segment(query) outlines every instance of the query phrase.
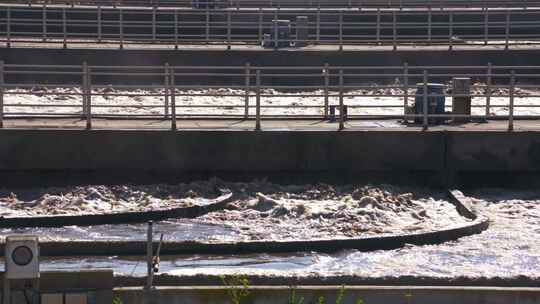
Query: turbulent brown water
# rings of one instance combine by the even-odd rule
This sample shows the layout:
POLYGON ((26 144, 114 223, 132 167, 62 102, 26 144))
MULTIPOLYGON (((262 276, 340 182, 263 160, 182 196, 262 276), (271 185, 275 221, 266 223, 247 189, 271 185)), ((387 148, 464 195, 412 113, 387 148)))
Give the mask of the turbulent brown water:
MULTIPOLYGON (((216 239, 255 240, 294 240, 347 238, 380 235, 402 234, 437 230, 466 224, 469 220, 459 215, 455 207, 445 199, 443 194, 419 188, 404 188, 388 185, 354 185, 334 186, 325 184, 284 186, 262 181, 246 183, 229 183, 216 179, 207 181, 170 185, 128 186, 82 186, 12 191, 5 190, 0 197, 1 214, 7 216, 104 214, 114 212, 158 210, 167 208, 206 204, 225 192, 232 192, 236 199, 224 209, 206 214, 188 222, 201 227, 213 227, 215 231, 223 231, 214 235, 201 234, 208 240, 216 239)), ((121 225, 109 225, 105 231, 100 227, 89 228, 71 227, 43 230, 46 238, 59 239, 106 239, 108 234, 112 239, 122 239, 122 230, 142 231, 142 225, 126 225, 123 230, 121 225), (92 232, 86 236, 80 230, 92 232)), ((173 220, 161 225, 172 230, 175 225, 182 225, 181 221, 173 220)))
MULTIPOLYGON (((473 206, 477 213, 490 218, 491 224, 488 230, 480 234, 462 238, 456 241, 434 246, 408 246, 395 250, 368 252, 350 250, 332 254, 325 254, 310 252, 282 255, 266 254, 244 255, 199 255, 162 257, 161 272, 173 275, 211 274, 227 274, 236 273, 306 277, 311 276, 342 276, 349 275, 373 278, 393 276, 422 276, 438 278, 454 278, 459 276, 496 278, 509 278, 521 276, 540 279, 540 190, 512 191, 501 189, 481 189, 466 194, 472 198, 473 206)), ((260 203, 256 193, 264 193, 265 197, 275 200, 279 206, 284 201, 304 201, 312 199, 318 202, 330 199, 345 203, 347 196, 364 186, 352 186, 334 187, 332 191, 320 191, 329 187, 320 185, 281 186, 263 182, 236 184, 237 188, 230 186, 229 190, 246 193, 246 200, 236 208, 222 212, 254 211, 253 206, 260 203), (312 193, 314 189, 320 192, 312 193)), ((156 235, 162 232, 171 240, 188 240, 216 241, 244 239, 250 235, 234 225, 228 226, 222 225, 218 222, 205 222, 200 220, 174 220, 156 223, 156 235)), ((39 229, 3 230, 1 234, 20 233, 33 233, 61 238, 94 239, 119 239, 144 240, 145 224, 135 225, 110 225, 90 227, 72 227, 39 229)), ((144 257, 84 257, 80 258, 43 259, 42 269, 52 269, 77 270, 91 268, 113 268, 117 274, 140 276, 145 275, 144 257)), ((443 197, 424 189, 406 189, 388 186, 390 193, 414 193, 412 201, 437 202, 443 197)), ((221 192, 222 187, 217 187, 216 192, 206 191, 213 188, 217 181, 207 181, 187 187, 199 196, 205 193, 209 199, 221 192)), ((256 212, 273 212, 269 210, 256 212)), ((373 187, 380 190, 384 187, 373 187)))

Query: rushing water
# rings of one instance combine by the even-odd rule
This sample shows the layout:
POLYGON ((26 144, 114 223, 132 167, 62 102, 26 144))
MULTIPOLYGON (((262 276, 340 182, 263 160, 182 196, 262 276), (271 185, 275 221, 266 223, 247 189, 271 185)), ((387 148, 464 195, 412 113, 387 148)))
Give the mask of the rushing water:
MULTIPOLYGON (((476 277, 498 277, 507 278, 519 276, 534 278, 540 277, 540 199, 540 191, 516 192, 509 192, 498 190, 483 190, 468 194, 473 197, 474 207, 478 213, 489 217, 492 221, 490 228, 481 234, 467 237, 440 245, 428 246, 407 246, 397 250, 366 252, 350 250, 334 254, 304 253, 281 255, 261 254, 228 256, 206 255, 175 256, 162 258, 161 271, 176 275, 209 274, 225 274, 236 273, 293 276, 307 276, 314 275, 323 276, 352 275, 368 277, 402 276, 406 275, 450 278, 459 276, 476 277)), ((112 268, 118 273, 137 276, 144 275, 146 271, 143 257, 86 257, 73 259, 52 259, 43 261, 43 269, 61 269, 76 270, 90 268, 112 268)), ((183 239, 214 239, 216 234, 224 237, 234 237, 233 232, 218 226, 197 224, 181 220, 159 224, 157 229, 166 228, 170 232, 168 225, 174 224, 178 228, 174 238, 183 239)), ((139 239, 135 235, 144 235, 144 225, 116 225, 90 228, 91 233, 99 234, 106 230, 108 235, 120 238, 139 239)), ((89 233, 83 228, 68 227, 56 230, 47 230, 60 234, 64 231, 81 229, 79 233, 89 233)))

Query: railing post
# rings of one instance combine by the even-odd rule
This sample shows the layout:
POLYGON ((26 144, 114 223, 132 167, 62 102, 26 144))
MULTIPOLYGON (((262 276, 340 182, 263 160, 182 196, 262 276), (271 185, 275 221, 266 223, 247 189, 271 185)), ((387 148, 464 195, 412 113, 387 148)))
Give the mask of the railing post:
POLYGON ((147 267, 147 282, 145 286, 145 290, 152 290, 153 280, 153 225, 152 221, 148 222, 147 235, 146 249, 147 267))
POLYGON ((250 72, 250 64, 249 62, 245 64, 245 87, 244 106, 244 119, 248 120, 249 114, 249 105, 250 85, 250 77, 251 79, 250 72))
POLYGON ((424 131, 428 129, 429 122, 428 119, 428 74, 427 70, 424 70, 423 73, 423 129, 424 131))
POLYGON ((432 14, 431 5, 428 10, 428 42, 427 40, 428 45, 431 45, 432 41, 432 14))
POLYGON ((514 103, 515 85, 516 79, 515 72, 513 69, 511 72, 510 84, 509 93, 509 116, 508 127, 508 131, 513 131, 514 127, 514 103))
POLYGON ((393 36, 393 49, 394 51, 397 50, 397 35, 396 18, 396 13, 394 10, 393 12, 392 26, 393 36))
POLYGON ((205 43, 208 44, 209 44, 210 37, 210 14, 208 4, 206 7, 205 30, 205 43))
POLYGON ((452 50, 453 48, 453 13, 451 10, 449 13, 449 50, 452 50))
POLYGON ((101 6, 98 6, 97 11, 97 38, 98 42, 101 42, 102 38, 102 10, 101 6))
POLYGON ((379 44, 381 43, 380 39, 381 21, 381 14, 379 6, 377 9, 376 22, 376 40, 377 44, 379 44))
POLYGON ((259 7, 258 20, 258 35, 259 45, 262 45, 263 39, 263 14, 262 9, 263 8, 259 7))
POLYGON ((403 107, 404 113, 404 122, 407 122, 408 120, 407 114, 408 108, 408 95, 409 77, 408 73, 409 75, 408 63, 406 62, 405 61, 403 69, 404 81, 404 86, 403 90, 404 94, 404 101, 403 99, 404 105, 404 109, 403 107))
POLYGON ((343 89, 344 81, 343 71, 341 68, 339 71, 339 109, 340 113, 339 124, 339 131, 343 130, 344 128, 344 87, 343 89))
POLYGON ((122 49, 124 48, 123 35, 124 37, 123 31, 124 33, 123 24, 123 10, 121 9, 119 9, 119 27, 120 49, 122 49))
POLYGON ((63 48, 66 49, 67 47, 67 20, 66 9, 64 8, 62 8, 62 21, 63 39, 63 48))
POLYGON ((85 61, 83 64, 83 104, 86 104, 86 112, 85 110, 86 118, 86 129, 89 130, 92 128, 91 105, 91 78, 90 69, 85 61))
POLYGON ((47 8, 46 3, 43 3, 42 8, 42 40, 45 42, 47 39, 47 8))
POLYGON ((317 10, 316 27, 316 44, 319 44, 320 42, 321 23, 321 15, 320 6, 318 6, 317 10))
POLYGON ((486 91, 486 104, 485 113, 486 119, 485 117, 486 121, 490 115, 490 108, 492 89, 491 90, 492 82, 492 64, 488 62, 487 71, 486 91))
POLYGON ((6 28, 7 42, 6 44, 7 48, 11 47, 11 8, 9 5, 6 10, 6 15, 7 13, 6 20, 7 18, 6 28))
POLYGON ((329 81, 330 83, 329 74, 330 76, 329 69, 329 64, 325 62, 323 75, 324 77, 324 119, 328 119, 329 107, 329 81))
POLYGON ((155 6, 152 11, 152 43, 156 43, 156 16, 157 10, 155 6))
POLYGON ((174 11, 174 36, 175 46, 175 50, 178 50, 179 45, 178 47, 179 41, 178 43, 179 38, 178 25, 178 11, 176 8, 174 11))
POLYGON ((277 11, 276 11, 273 23, 273 25, 272 25, 274 30, 273 33, 274 33, 274 37, 272 37, 274 41, 274 50, 277 50, 279 45, 279 36, 278 29, 279 31, 278 25, 278 21, 277 11))
POLYGON ((505 50, 508 50, 509 48, 510 24, 511 24, 510 19, 511 21, 511 17, 509 9, 507 9, 506 12, 505 32, 505 50))
POLYGON ((0 128, 3 128, 4 124, 3 125, 4 115, 4 81, 5 83, 4 74, 4 68, 5 70, 4 62, 2 59, 0 62, 0 128))
POLYGON ((231 48, 231 12, 229 9, 227 12, 227 50, 230 50, 231 48))
POLYGON ((484 12, 484 45, 486 45, 488 44, 489 34, 489 10, 487 7, 486 10, 484 12))
POLYGON ((260 75, 260 71, 261 70, 257 69, 256 74, 256 120, 255 131, 260 131, 261 129, 261 119, 260 115, 261 115, 260 111, 261 95, 261 87, 260 89, 261 82, 260 75))
POLYGON ((343 49, 343 12, 344 11, 340 10, 339 15, 339 51, 342 51, 343 49))
POLYGON ((175 75, 175 71, 174 67, 170 68, 169 69, 169 75, 170 73, 169 80, 170 95, 171 111, 171 128, 172 132, 177 130, 177 125, 176 104, 176 89, 175 84, 176 86, 175 75))
POLYGON ((169 115, 169 90, 170 84, 169 67, 169 63, 165 63, 164 70, 164 118, 167 119, 169 115))

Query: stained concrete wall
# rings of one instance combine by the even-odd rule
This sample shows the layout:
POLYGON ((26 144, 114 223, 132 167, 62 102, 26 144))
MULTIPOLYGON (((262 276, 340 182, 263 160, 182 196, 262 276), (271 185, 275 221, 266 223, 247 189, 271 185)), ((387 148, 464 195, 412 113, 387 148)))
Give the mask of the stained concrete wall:
MULTIPOLYGON (((114 283, 112 270, 83 270, 76 272, 54 271, 42 271, 40 275, 38 291, 42 294, 87 294, 88 303, 105 304, 112 303, 113 295, 113 285, 114 283)), ((27 304, 23 291, 27 286, 28 281, 22 280, 14 280, 10 282, 11 288, 11 292, 12 304, 27 304)), ((36 293, 27 291, 27 295, 35 300, 40 296, 36 293)), ((3 279, 4 273, 1 274, 0 282, 3 286, 3 279)))
POLYGON ((302 174, 315 176, 323 173, 353 179, 374 174, 390 175, 397 174, 427 175, 444 179, 463 174, 485 173, 491 176, 499 174, 515 173, 540 174, 540 132, 456 132, 434 131, 425 132, 407 131, 267 131, 260 132, 246 131, 137 131, 115 130, 3 130, 0 134, 0 173, 7 174, 30 171, 71 171, 114 172, 127 175, 144 171, 167 174, 190 174, 205 173, 217 176, 221 173, 242 174, 302 174))
MULTIPOLYGON (((396 287, 390 286, 386 287, 376 286, 346 286, 342 304, 354 304, 361 300, 369 304, 390 304, 409 303, 422 304, 426 303, 451 304, 509 303, 524 304, 540 303, 540 288, 524 288, 454 287, 412 287, 408 286, 396 287)), ((227 294, 226 288, 220 287, 162 287, 150 293, 146 293, 140 288, 120 288, 115 290, 115 295, 121 298, 125 303, 136 304, 158 304, 165 303, 169 304, 184 303, 196 304, 200 303, 211 304, 230 303, 230 298, 227 294)), ((282 304, 291 303, 291 288, 287 286, 257 286, 251 288, 251 293, 242 303, 263 304, 282 304)), ((304 296, 304 303, 317 303, 320 296, 324 297, 327 303, 334 303, 341 286, 303 286, 296 289, 296 304, 304 296)))

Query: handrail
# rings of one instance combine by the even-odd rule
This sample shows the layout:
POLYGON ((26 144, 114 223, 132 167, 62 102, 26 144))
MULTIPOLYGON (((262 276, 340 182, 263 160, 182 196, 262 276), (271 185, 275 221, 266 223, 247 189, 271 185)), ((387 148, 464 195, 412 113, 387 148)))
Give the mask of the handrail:
POLYGON ((122 119, 152 118, 169 121, 173 130, 177 130, 177 121, 190 118, 255 119, 255 130, 262 130, 261 121, 272 118, 293 119, 339 119, 339 130, 346 129, 346 120, 363 119, 384 119, 421 120, 423 128, 427 130, 432 119, 508 119, 508 130, 513 131, 515 119, 539 119, 540 105, 524 98, 540 98, 540 73, 535 72, 540 66, 458 66, 400 66, 333 66, 329 65, 305 67, 289 66, 270 67, 249 65, 220 67, 214 66, 181 66, 166 64, 162 66, 94 66, 84 63, 80 65, 35 65, 5 64, 0 60, 0 129, 6 120, 22 117, 78 117, 86 119, 86 129, 92 129, 92 121, 99 118, 122 119), (447 113, 434 114, 430 109, 435 98, 452 99, 462 97, 472 98, 471 115, 447 113), (455 77, 472 77, 470 93, 451 92, 452 86, 447 83, 455 77), (427 88, 433 80, 444 85, 442 93, 428 92, 427 88), (408 112, 413 99, 424 103, 420 112, 408 112), (423 89, 421 93, 415 92, 415 86, 423 89), (275 75, 294 75, 294 78, 275 75), (200 98, 210 98, 209 103, 200 98))
POLYGON ((283 10, 204 10, 158 9, 139 11, 134 9, 60 8, 52 6, 27 7, 0 6, 0 41, 10 47, 13 43, 59 44, 66 48, 70 45, 85 45, 114 44, 121 48, 127 45, 139 45, 152 44, 171 45, 177 48, 184 45, 205 44, 224 45, 229 49, 238 45, 260 45, 264 39, 263 34, 270 32, 274 18, 291 20, 291 33, 289 38, 274 37, 274 43, 290 43, 294 45, 315 44, 339 46, 339 51, 350 45, 374 45, 391 46, 395 49, 408 45, 445 45, 451 49, 457 45, 481 46, 485 45, 505 47, 540 44, 540 9, 518 10, 487 10, 425 11, 363 11, 335 10, 329 11, 318 9, 310 11, 294 12, 283 10), (307 30, 306 36, 297 36, 295 19, 298 14, 308 17, 308 23, 302 28, 307 30))
POLYGON ((204 9, 221 8, 225 7, 236 8, 292 8, 315 8, 319 7, 328 8, 342 7, 353 8, 397 8, 401 9, 408 8, 483 8, 506 7, 517 7, 521 8, 536 7, 540 7, 540 1, 534 0, 523 0, 519 1, 505 0, 46 0, 5 0, 4 3, 32 5, 40 5, 48 3, 62 5, 109 6, 115 6, 164 7, 184 7, 204 9))

